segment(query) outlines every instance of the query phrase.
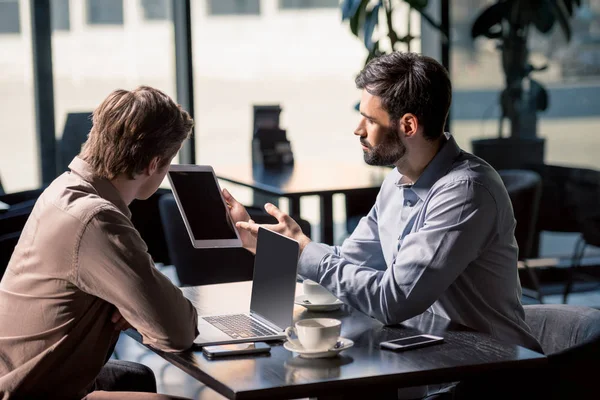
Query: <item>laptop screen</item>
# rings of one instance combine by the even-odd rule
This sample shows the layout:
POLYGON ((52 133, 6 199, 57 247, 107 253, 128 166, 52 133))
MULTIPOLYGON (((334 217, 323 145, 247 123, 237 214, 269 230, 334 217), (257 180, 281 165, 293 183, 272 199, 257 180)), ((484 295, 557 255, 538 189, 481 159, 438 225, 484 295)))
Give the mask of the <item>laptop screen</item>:
POLYGON ((254 313, 283 329, 292 325, 299 250, 299 246, 297 242, 279 234, 263 228, 259 228, 255 261, 250 310, 254 313))
POLYGON ((177 192, 180 202, 193 234, 195 240, 222 239, 237 239, 233 224, 228 217, 214 174, 210 171, 169 171, 173 189, 177 192))

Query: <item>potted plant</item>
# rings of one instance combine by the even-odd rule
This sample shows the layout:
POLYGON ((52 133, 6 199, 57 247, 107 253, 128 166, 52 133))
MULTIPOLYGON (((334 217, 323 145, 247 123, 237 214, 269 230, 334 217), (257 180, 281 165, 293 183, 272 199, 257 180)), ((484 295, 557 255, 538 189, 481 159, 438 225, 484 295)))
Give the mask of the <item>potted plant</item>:
POLYGON ((497 169, 518 168, 534 164, 544 164, 544 139, 538 136, 537 127, 538 112, 546 110, 549 103, 549 96, 542 84, 531 77, 532 73, 546 69, 548 65, 534 66, 529 62, 529 51, 527 41, 530 30, 534 28, 543 34, 549 34, 557 23, 568 42, 571 36, 570 20, 575 8, 581 6, 581 0, 498 0, 480 13, 472 25, 471 36, 473 40, 482 36, 498 42, 505 79, 505 88, 500 92, 499 100, 501 111, 497 138, 477 139, 472 142, 473 152, 487 161, 497 169), (510 137, 503 137, 503 123, 506 118, 510 121, 510 137))
POLYGON ((399 50, 403 45, 406 51, 411 51, 411 41, 417 37, 411 35, 411 12, 415 9, 426 21, 443 34, 445 40, 448 40, 448 34, 426 11, 428 4, 428 0, 403 0, 408 6, 408 11, 405 15, 406 19, 406 28, 407 34, 403 36, 397 35, 395 23, 398 19, 394 17, 400 3, 400 0, 343 0, 340 4, 343 22, 348 20, 351 31, 357 37, 362 39, 368 52, 365 64, 374 57, 390 51, 399 50), (385 24, 379 26, 379 15, 381 11, 385 16, 385 24), (388 42, 383 43, 386 37, 388 42))

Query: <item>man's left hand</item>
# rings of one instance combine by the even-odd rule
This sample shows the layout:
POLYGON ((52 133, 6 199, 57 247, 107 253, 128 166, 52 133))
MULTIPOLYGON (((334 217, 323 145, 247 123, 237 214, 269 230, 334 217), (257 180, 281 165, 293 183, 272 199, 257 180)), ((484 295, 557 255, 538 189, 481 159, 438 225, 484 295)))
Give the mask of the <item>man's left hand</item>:
POLYGON ((300 253, 311 240, 303 233, 300 227, 295 220, 271 203, 267 203, 265 206, 265 211, 277 219, 278 223, 276 224, 258 224, 252 221, 244 222, 237 222, 236 225, 239 228, 251 233, 255 237, 257 236, 259 227, 262 226, 262 227, 281 234, 295 240, 300 244, 300 253))

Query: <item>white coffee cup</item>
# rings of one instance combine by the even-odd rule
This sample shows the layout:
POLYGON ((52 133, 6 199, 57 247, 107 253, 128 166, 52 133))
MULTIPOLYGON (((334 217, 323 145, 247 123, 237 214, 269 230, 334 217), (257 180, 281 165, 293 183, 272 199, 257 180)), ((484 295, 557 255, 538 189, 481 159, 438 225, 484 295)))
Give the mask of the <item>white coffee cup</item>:
POLYGON ((310 303, 317 304, 330 304, 335 302, 338 299, 326 289, 322 286, 316 282, 311 280, 303 280, 303 291, 306 298, 310 303))
POLYGON ((295 326, 286 328, 285 333, 289 342, 290 342, 296 347, 300 347, 310 351, 325 351, 331 349, 337 342, 341 332, 341 320, 330 318, 314 318, 312 319, 306 319, 296 322, 295 326), (291 338, 294 334, 298 339, 291 338))

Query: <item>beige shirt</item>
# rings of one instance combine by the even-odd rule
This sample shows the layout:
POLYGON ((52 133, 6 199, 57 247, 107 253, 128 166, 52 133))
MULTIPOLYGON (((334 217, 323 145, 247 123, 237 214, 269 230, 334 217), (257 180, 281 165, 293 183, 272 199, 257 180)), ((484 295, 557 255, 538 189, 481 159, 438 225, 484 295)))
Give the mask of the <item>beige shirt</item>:
POLYGON ((24 229, 0 284, 0 399, 23 397, 73 399, 81 398, 104 364, 119 334, 110 319, 116 307, 122 315, 143 337, 143 342, 163 351, 180 351, 190 347, 197 334, 197 312, 179 289, 155 268, 147 247, 130 220, 131 213, 113 185, 107 180, 95 177, 89 164, 76 157, 69 166, 71 170, 58 177, 40 196, 24 229))

